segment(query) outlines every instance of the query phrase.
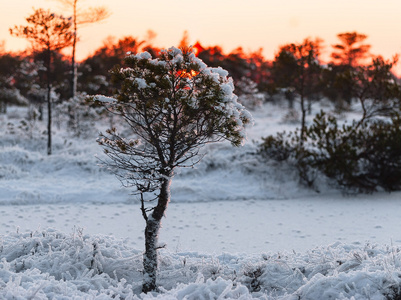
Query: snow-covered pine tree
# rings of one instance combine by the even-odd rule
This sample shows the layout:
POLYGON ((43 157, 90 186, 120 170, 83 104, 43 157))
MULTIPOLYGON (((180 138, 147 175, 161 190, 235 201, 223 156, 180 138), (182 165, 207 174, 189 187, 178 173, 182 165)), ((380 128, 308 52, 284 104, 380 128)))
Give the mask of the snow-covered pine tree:
POLYGON ((109 158, 106 164, 113 169, 121 181, 128 186, 134 187, 141 200, 141 210, 146 223, 145 236, 144 271, 143 292, 155 291, 156 283, 158 237, 161 221, 170 200, 170 185, 176 168, 194 165, 202 158, 199 149, 207 143, 229 140, 234 146, 240 146, 245 137, 244 126, 251 122, 251 115, 237 100, 232 79, 228 77, 228 72, 220 68, 209 68, 193 54, 191 49, 172 48, 161 51, 160 57, 155 59, 147 52, 126 56, 124 68, 117 67, 111 72, 114 82, 121 85, 114 98, 97 95, 93 99, 103 104, 108 110, 124 119, 132 131, 133 138, 124 137, 114 128, 108 130, 105 135, 101 135, 98 141, 109 158))

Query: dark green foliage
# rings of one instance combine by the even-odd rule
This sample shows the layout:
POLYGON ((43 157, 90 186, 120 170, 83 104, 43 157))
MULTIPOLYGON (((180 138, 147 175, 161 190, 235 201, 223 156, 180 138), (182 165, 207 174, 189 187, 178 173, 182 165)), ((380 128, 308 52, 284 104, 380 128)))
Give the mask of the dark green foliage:
POLYGON ((343 110, 351 104, 353 96, 353 87, 352 70, 349 66, 345 65, 338 65, 330 64, 322 71, 322 83, 324 88, 322 90, 323 95, 326 97, 336 105, 337 109, 343 110))
POLYGON ((363 158, 367 161, 366 171, 367 175, 373 182, 377 182, 377 185, 383 187, 386 191, 401 190, 401 121, 399 115, 395 115, 392 119, 390 123, 384 122, 376 122, 370 126, 368 131, 365 133, 366 137, 364 142, 365 149, 363 158))
POLYGON ((306 38, 302 43, 296 44, 290 44, 282 46, 273 63, 272 71, 272 75, 275 80, 278 87, 286 91, 286 97, 289 101, 289 107, 293 109, 293 101, 296 95, 300 100, 301 123, 301 128, 300 137, 302 142, 304 138, 306 126, 306 115, 307 111, 311 112, 312 101, 319 99, 321 78, 321 67, 319 63, 320 46, 321 40, 312 41, 306 38))
MULTIPOLYGON (((298 151, 298 159, 302 165, 307 165, 313 168, 321 171, 329 177, 335 179, 340 186, 351 187, 357 184, 357 175, 359 171, 357 158, 358 146, 352 126, 343 125, 340 129, 334 117, 327 116, 323 111, 315 117, 312 125, 307 128, 306 133, 306 138, 309 148, 300 148, 298 151)), ((310 178, 304 174, 302 174, 305 178, 310 178)))
POLYGON ((286 136, 280 134, 276 137, 270 136, 264 139, 260 149, 262 154, 276 160, 285 160, 292 161, 299 171, 300 178, 309 186, 313 186, 318 171, 335 181, 338 186, 348 192, 372 192, 380 188, 388 191, 401 190, 401 121, 398 113, 387 121, 377 120, 371 120, 361 123, 356 121, 349 125, 338 126, 337 119, 322 112, 315 117, 305 133, 305 142, 302 146, 297 139, 298 133, 291 133, 286 136))
POLYGON ((285 131, 284 133, 279 133, 275 136, 269 136, 265 138, 262 138, 263 142, 261 145, 259 154, 266 158, 272 158, 278 161, 284 161, 288 159, 295 150, 286 139, 285 131))

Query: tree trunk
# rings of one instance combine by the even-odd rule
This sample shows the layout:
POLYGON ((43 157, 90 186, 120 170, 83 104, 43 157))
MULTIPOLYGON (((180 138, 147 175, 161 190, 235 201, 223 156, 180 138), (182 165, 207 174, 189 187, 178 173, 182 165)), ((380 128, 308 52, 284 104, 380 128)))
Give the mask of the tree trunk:
POLYGON ((73 38, 72 48, 71 69, 71 98, 74 98, 76 94, 77 88, 77 69, 75 59, 76 53, 77 33, 77 11, 76 7, 77 3, 77 0, 74 0, 73 5, 73 31, 74 29, 73 38))
POLYGON ((76 94, 77 88, 77 68, 75 60, 75 39, 74 37, 73 50, 72 60, 71 67, 71 98, 74 98, 76 94))
POLYGON ((144 276, 142 290, 142 292, 147 293, 156 289, 156 276, 158 264, 158 240, 159 230, 161 226, 161 220, 167 208, 168 203, 170 199, 170 191, 171 177, 163 179, 163 181, 158 199, 158 204, 154 209, 151 215, 146 219, 145 238, 145 250, 143 262, 144 271, 143 269, 144 276))
POLYGON ((51 62, 51 52, 49 48, 48 52, 47 65, 47 95, 48 115, 48 126, 47 124, 48 133, 47 154, 51 156, 52 148, 51 150, 52 144, 52 135, 51 131, 52 117, 51 96, 51 72, 50 68, 51 62))
POLYGON ((38 111, 39 113, 38 119, 39 121, 43 121, 43 103, 39 103, 38 111))
POLYGON ((47 123, 48 134, 47 153, 49 155, 51 155, 52 149, 52 142, 51 125, 52 121, 51 106, 51 89, 50 85, 48 85, 47 90, 47 96, 48 114, 48 125, 47 123))
POLYGON ((154 220, 151 216, 146 223, 145 236, 145 251, 143 259, 143 263, 144 271, 143 269, 144 276, 143 281, 142 292, 147 293, 156 289, 156 275, 158 264, 157 244, 158 240, 158 235, 161 223, 161 221, 154 220))
POLYGON ((6 114, 7 112, 7 103, 2 101, 1 103, 0 101, 0 113, 2 114, 6 114))
POLYGON ((302 146, 305 140, 306 126, 306 115, 305 100, 303 95, 301 92, 301 110, 302 114, 301 119, 301 137, 300 135, 301 146, 302 146))
POLYGON ((289 100, 288 98, 289 108, 289 110, 292 110, 294 107, 294 100, 292 96, 289 100))
POLYGON ((76 29, 75 27, 73 42, 72 46, 73 50, 72 49, 71 68, 71 98, 74 98, 76 94, 77 88, 77 68, 75 55, 76 51, 76 44, 77 34, 76 29))

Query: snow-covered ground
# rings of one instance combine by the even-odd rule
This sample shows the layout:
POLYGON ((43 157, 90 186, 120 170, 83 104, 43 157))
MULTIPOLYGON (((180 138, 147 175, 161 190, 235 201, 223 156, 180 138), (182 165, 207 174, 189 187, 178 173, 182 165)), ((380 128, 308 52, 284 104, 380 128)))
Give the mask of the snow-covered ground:
MULTIPOLYGON (((268 104, 253 113, 255 125, 248 130, 248 141, 243 147, 233 148, 227 143, 210 145, 204 149, 206 156, 196 168, 179 170, 173 181, 172 199, 163 222, 159 241, 167 244, 161 252, 159 279, 161 290, 158 294, 140 295, 141 275, 141 253, 144 248, 143 232, 144 224, 137 202, 127 189, 123 188, 116 178, 98 166, 97 153, 100 157, 102 150, 95 142, 97 127, 85 138, 75 138, 62 127, 55 128, 53 156, 46 156, 46 137, 42 133, 45 124, 35 122, 32 132, 19 127, 27 109, 11 107, 7 115, 0 115, 0 151, 0 299, 109 299, 114 298, 131 299, 244 299, 385 299, 387 294, 401 284, 400 257, 401 234, 398 229, 399 213, 401 209, 401 193, 344 196, 321 179, 319 194, 298 184, 296 172, 287 166, 260 160, 254 153, 260 137, 284 130, 292 130, 296 125, 288 121, 286 108, 268 104)), ((104 124, 98 128, 104 130, 104 124)))

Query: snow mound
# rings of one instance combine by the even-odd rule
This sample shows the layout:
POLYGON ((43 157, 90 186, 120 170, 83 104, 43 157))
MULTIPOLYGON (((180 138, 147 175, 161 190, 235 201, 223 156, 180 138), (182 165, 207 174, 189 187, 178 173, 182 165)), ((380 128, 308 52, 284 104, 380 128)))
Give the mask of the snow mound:
POLYGON ((398 291, 401 281, 401 248, 366 244, 363 248, 338 243, 301 253, 267 253, 260 255, 233 255, 225 253, 218 256, 190 252, 178 253, 171 253, 165 250, 161 251, 158 276, 159 292, 141 294, 142 268, 142 254, 138 251, 128 247, 123 240, 117 240, 110 236, 84 235, 82 230, 76 228, 72 233, 66 234, 50 229, 21 234, 16 233, 0 237, 0 299, 7 299, 157 299, 274 299, 281 300, 304 299, 347 299, 351 300, 366 299, 391 299, 398 291))
POLYGON ((3 148, 0 152, 0 160, 2 163, 0 166, 0 179, 8 180, 13 179, 19 179, 28 176, 31 168, 34 161, 39 159, 37 153, 24 149, 17 145, 13 146, 7 146, 3 148))

